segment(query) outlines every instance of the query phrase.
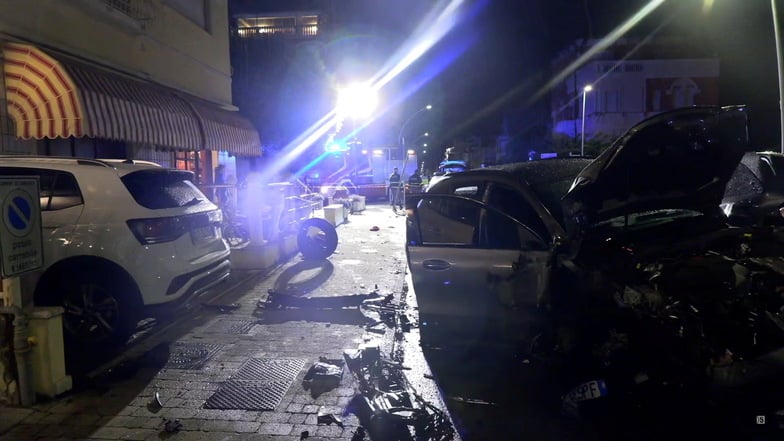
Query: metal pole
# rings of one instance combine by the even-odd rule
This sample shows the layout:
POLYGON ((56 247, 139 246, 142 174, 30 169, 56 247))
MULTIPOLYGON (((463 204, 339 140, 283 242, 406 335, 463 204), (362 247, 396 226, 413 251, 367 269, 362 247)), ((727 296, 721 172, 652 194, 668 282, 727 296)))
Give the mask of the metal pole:
POLYGON ((782 48, 781 37, 777 14, 776 0, 771 0, 771 7, 774 29, 776 47, 779 90, 779 106, 780 114, 781 146, 780 148, 782 153, 784 153, 784 108, 782 107, 784 104, 784 60, 782 54, 782 48))
POLYGON ((583 88, 582 107, 582 112, 581 135, 581 156, 584 156, 585 128, 585 118, 586 98, 587 90, 583 88))

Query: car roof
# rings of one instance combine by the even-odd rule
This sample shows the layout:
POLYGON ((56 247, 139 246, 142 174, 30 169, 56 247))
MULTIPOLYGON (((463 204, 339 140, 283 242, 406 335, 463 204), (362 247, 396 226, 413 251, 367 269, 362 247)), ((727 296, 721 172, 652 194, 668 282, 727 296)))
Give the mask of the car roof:
POLYGON ((558 181, 567 178, 573 178, 586 166, 593 160, 591 158, 577 157, 568 157, 564 158, 553 158, 521 162, 511 163, 491 166, 479 169, 473 169, 462 173, 480 172, 484 171, 497 172, 499 171, 511 174, 525 181, 530 185, 535 186, 545 183, 558 181))
POLYGON ((0 155, 0 159, 4 166, 31 167, 41 167, 51 169, 55 169, 68 170, 74 172, 84 167, 104 167, 112 170, 121 176, 136 171, 142 170, 163 169, 162 165, 148 161, 121 159, 103 159, 72 157, 61 157, 26 155, 0 155))

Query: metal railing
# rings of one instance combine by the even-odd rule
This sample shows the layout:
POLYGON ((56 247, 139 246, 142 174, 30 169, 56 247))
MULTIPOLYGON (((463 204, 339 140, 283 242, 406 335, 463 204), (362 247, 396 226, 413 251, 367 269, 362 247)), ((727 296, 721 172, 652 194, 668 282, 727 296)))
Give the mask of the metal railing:
POLYGON ((230 184, 199 185, 203 193, 218 204, 224 210, 241 217, 246 217, 249 222, 257 222, 263 240, 268 241, 277 239, 284 234, 295 232, 299 223, 304 220, 315 216, 316 212, 323 207, 323 197, 316 193, 311 193, 306 185, 298 180, 284 183, 273 183, 258 186, 256 190, 263 193, 250 196, 247 188, 240 188, 236 185, 230 184), (229 200, 221 203, 217 196, 222 189, 227 192, 229 200), (289 193, 280 198, 281 191, 289 193))
POLYGON ((318 34, 318 25, 312 24, 313 25, 271 26, 262 26, 244 27, 237 29, 234 33, 237 37, 254 39, 276 37, 316 37, 318 34))

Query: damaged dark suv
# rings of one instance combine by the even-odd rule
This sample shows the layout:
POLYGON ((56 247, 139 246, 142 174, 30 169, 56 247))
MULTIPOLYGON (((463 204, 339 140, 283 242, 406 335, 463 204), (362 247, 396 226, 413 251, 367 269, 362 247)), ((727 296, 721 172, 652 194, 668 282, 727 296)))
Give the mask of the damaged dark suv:
MULTIPOLYGON (((660 114, 636 125, 593 161, 575 158, 538 161, 470 171, 447 176, 425 194, 408 200, 407 255, 419 308, 423 345, 475 342, 479 344, 504 338, 537 350, 557 353, 608 381, 591 381, 572 400, 583 401, 602 396, 609 390, 655 384, 693 387, 724 395, 784 377, 784 239, 779 228, 761 225, 729 226, 721 205, 726 185, 748 147, 746 110, 742 107, 693 107, 660 114)), ((594 379, 584 372, 582 381, 594 379)))

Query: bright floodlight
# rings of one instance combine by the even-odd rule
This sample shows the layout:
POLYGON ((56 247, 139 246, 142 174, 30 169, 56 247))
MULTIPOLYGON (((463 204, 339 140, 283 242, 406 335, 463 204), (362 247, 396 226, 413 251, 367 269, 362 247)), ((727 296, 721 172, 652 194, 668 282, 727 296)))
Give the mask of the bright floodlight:
POLYGON ((415 153, 415 151, 413 150, 409 150, 406 152, 410 155, 416 154, 415 153))
POLYGON ((428 110, 432 109, 432 105, 429 105, 429 103, 426 107, 427 111, 428 110))
POLYGON ((587 92, 593 91, 592 90, 592 85, 589 84, 584 87, 584 91, 587 92))
POLYGON ((367 84, 361 84, 357 83, 349 86, 339 92, 338 96, 336 112, 340 115, 355 118, 366 118, 370 116, 377 106, 377 95, 375 90, 367 84))

